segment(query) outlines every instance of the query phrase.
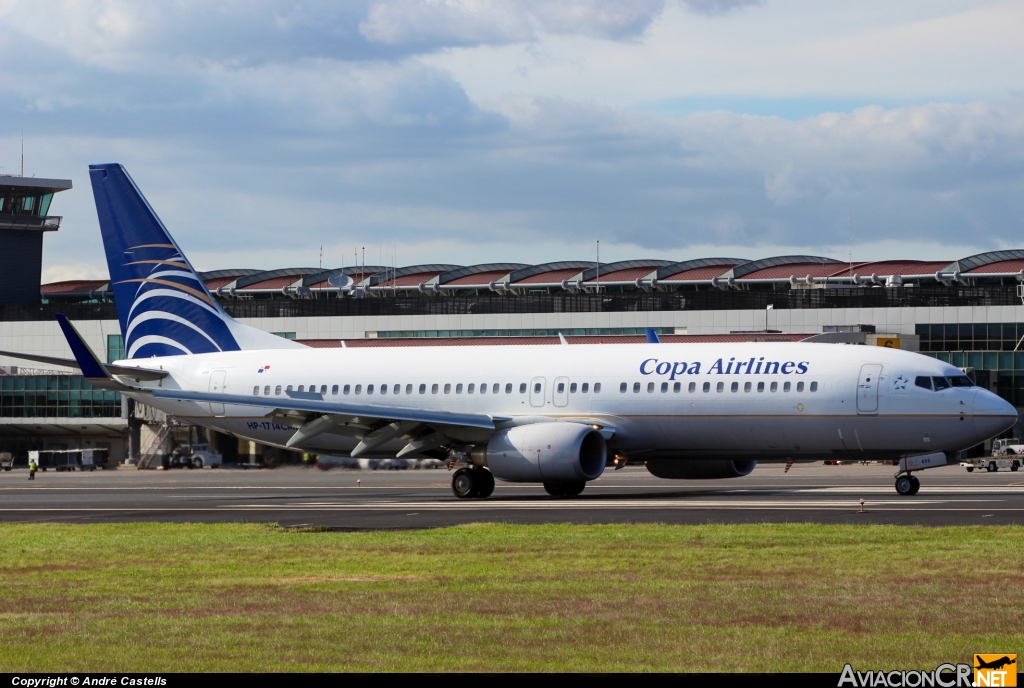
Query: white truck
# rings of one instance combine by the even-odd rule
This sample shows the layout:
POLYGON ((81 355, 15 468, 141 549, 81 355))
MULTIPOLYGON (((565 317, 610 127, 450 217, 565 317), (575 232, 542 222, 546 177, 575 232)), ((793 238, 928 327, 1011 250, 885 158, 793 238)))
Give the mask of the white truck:
POLYGON ((7 452, 0 452, 0 470, 7 471, 11 471, 13 464, 13 458, 11 453, 7 452))
POLYGON ((961 462, 961 466, 966 468, 967 472, 973 472, 975 468, 984 469, 990 472, 996 472, 1000 469, 1008 469, 1016 472, 1021 466, 1024 453, 1024 445, 1016 438, 995 439, 990 457, 981 457, 961 462))

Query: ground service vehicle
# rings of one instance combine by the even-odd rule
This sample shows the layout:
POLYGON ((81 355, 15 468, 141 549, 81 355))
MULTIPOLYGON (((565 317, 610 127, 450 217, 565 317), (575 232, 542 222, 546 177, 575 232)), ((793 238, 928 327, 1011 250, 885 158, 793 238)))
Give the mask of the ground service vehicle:
POLYGON ((495 480, 541 484, 553 496, 576 496, 601 475, 612 457, 643 464, 655 476, 667 479, 721 479, 747 476, 759 461, 864 460, 900 461, 894 483, 899 494, 912 495, 920 488, 917 471, 946 464, 946 459, 1009 429, 1018 421, 1015 408, 949 364, 914 353, 888 348, 816 343, 673 344, 657 342, 621 345, 426 347, 416 349, 375 347, 311 348, 240 323, 224 313, 122 165, 90 165, 92 187, 125 349, 125 359, 103 364, 64 315, 56 315, 75 360, 6 352, 2 354, 78 368, 93 385, 115 390, 187 422, 283 449, 349 457, 453 458, 464 465, 453 473, 452 490, 458 498, 485 498, 493 492, 495 480))
POLYGON ((0 470, 6 471, 10 471, 13 466, 13 458, 11 453, 7 452, 0 452, 0 470))

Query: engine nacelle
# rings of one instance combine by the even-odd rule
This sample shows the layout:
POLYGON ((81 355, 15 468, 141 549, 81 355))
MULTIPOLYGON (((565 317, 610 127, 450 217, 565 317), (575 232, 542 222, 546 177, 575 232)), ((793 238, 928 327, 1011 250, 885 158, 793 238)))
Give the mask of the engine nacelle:
POLYGON ((513 482, 588 481, 600 477, 604 470, 607 458, 607 446, 602 434, 587 425, 567 422, 552 422, 518 426, 495 433, 486 445, 477 445, 472 454, 475 462, 487 466, 496 479, 513 482))
POLYGON ((756 460, 711 460, 689 459, 653 459, 645 462, 648 471, 656 477, 667 479, 691 479, 689 480, 736 478, 748 475, 753 471, 756 465, 756 460))

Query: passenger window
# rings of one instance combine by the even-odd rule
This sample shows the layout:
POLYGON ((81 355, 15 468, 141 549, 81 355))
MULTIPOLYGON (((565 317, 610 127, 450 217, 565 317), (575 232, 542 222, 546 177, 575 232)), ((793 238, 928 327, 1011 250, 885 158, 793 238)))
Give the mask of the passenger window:
POLYGON ((498 394, 500 390, 500 384, 498 383, 494 383, 492 389, 492 393, 494 394, 498 394))
MULTIPOLYGON (((471 382, 468 386, 467 393, 472 395, 475 391, 475 384, 471 382)), ((457 393, 461 393, 461 384, 457 389, 457 393)))
POLYGON ((778 383, 776 382, 772 382, 770 386, 770 391, 773 393, 777 392, 778 388, 778 383))
POLYGON ((447 382, 444 386, 444 394, 450 394, 451 390, 451 384, 447 382))
POLYGON ((406 394, 412 394, 413 392, 413 385, 411 384, 407 384, 406 387, 406 394))
POLYGON ((711 388, 710 382, 704 382, 702 388, 703 392, 706 393, 710 392, 710 386, 711 388))
POLYGON ((696 383, 694 382, 690 382, 688 386, 688 392, 690 393, 694 393, 696 388, 696 383))
POLYGON ((437 394, 439 389, 439 385, 437 383, 433 383, 431 387, 431 394, 437 394))
POLYGON ((950 387, 950 383, 945 377, 939 376, 935 376, 932 378, 935 391, 941 391, 945 389, 950 387))
POLYGON ((655 388, 655 383, 653 382, 649 382, 647 388, 647 392, 649 393, 653 393, 655 388))
POLYGON ((738 392, 739 387, 739 383, 737 381, 733 381, 735 382, 732 382, 730 387, 732 393, 738 392))
MULTIPOLYGON (((381 384, 381 389, 380 393, 385 396, 388 392, 388 386, 387 384, 383 384, 382 386, 381 384)), ((371 385, 369 386, 368 387, 368 394, 373 392, 373 386, 371 385)))
POLYGON ((463 386, 464 387, 462 383, 457 383, 456 386, 456 394, 462 394, 463 390, 463 386))
POLYGON ((661 392, 663 393, 667 393, 668 389, 668 382, 662 382, 661 387, 661 392))
POLYGON ((681 390, 681 383, 677 381, 674 384, 673 388, 673 392, 678 394, 681 390))
POLYGON ((293 390, 293 389, 292 385, 288 385, 286 388, 286 392, 292 392, 293 390))
POLYGON ((360 384, 356 384, 354 390, 355 395, 360 395, 362 391, 362 385, 360 384))
POLYGON ((371 396, 374 392, 374 386, 373 384, 369 384, 368 386, 367 384, 366 393, 371 396))
POLYGON ((279 395, 282 393, 282 389, 281 385, 277 385, 275 388, 275 395, 279 395))
POLYGON ((588 393, 589 389, 589 383, 583 383, 581 387, 581 392, 584 393, 588 393))
POLYGON ((540 393, 541 391, 541 383, 535 383, 534 388, 534 393, 540 393))
POLYGON ((801 382, 798 382, 796 388, 796 392, 802 392, 804 388, 804 384, 801 380, 801 382))
POLYGON ((633 386, 633 392, 635 393, 639 393, 641 385, 640 382, 635 382, 633 386))
POLYGON ((716 392, 720 393, 724 391, 724 382, 718 382, 716 386, 716 392))
POLYGON ((623 381, 620 385, 620 392, 624 394, 627 390, 627 383, 623 381))
POLYGON ((327 391, 327 386, 325 385, 321 385, 320 392, 321 395, 325 395, 327 391))
POLYGON ((809 387, 810 392, 816 392, 818 388, 818 384, 815 380, 810 383, 810 389, 809 387))
POLYGON ((424 384, 420 384, 418 389, 418 393, 422 395, 426 393, 426 385, 424 384))
POLYGON ((264 395, 268 396, 270 395, 270 391, 271 389, 269 385, 264 387, 264 395))
POLYGON ((486 394, 487 392, 488 386, 486 383, 482 383, 481 385, 480 383, 480 393, 482 394, 486 394))
POLYGON ((575 382, 570 384, 570 393, 576 393, 577 391, 577 382, 576 384, 575 382))
POLYGON ((595 383, 593 389, 594 393, 600 393, 601 391, 601 383, 595 383))
POLYGON ((787 393, 791 391, 791 383, 787 381, 787 382, 784 383, 783 389, 784 393, 787 393))
POLYGON ((343 394, 345 395, 349 395, 350 393, 350 385, 346 384, 343 388, 343 394))
POLYGON ((557 386, 557 393, 561 394, 561 393, 565 392, 565 384, 564 382, 560 382, 557 386))
POLYGON ((513 387, 511 383, 506 383, 505 389, 505 393, 507 394, 511 394, 513 389, 513 387))
POLYGON ((254 396, 258 396, 259 395, 259 391, 260 389, 258 385, 254 387, 254 391, 253 392, 254 396))
POLYGON ((748 393, 751 391, 752 387, 752 383, 750 381, 746 381, 744 385, 744 392, 748 393))
POLYGON ((304 385, 299 385, 297 391, 300 393, 304 392, 304 385))
POLYGON ((333 385, 332 388, 331 394, 334 395, 338 395, 339 391, 339 386, 337 385, 333 385))
POLYGON ((765 386, 764 381, 759 381, 757 387, 757 391, 760 393, 764 392, 765 386))
POLYGON ((527 390, 527 384, 525 383, 520 383, 519 389, 519 393, 521 394, 525 394, 527 390))

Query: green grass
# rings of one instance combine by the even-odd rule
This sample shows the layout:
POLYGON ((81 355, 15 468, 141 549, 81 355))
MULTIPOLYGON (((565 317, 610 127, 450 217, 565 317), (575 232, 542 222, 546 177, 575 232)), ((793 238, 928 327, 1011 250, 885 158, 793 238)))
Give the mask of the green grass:
POLYGON ((944 661, 969 661, 973 652, 1015 652, 1024 649, 1022 625, 1024 527, 937 528, 794 525, 681 526, 647 525, 581 526, 476 525, 424 531, 357 533, 300 532, 262 525, 0 525, 0 671, 219 671, 476 670, 839 671, 846 661, 858 668, 932 668, 944 661))

